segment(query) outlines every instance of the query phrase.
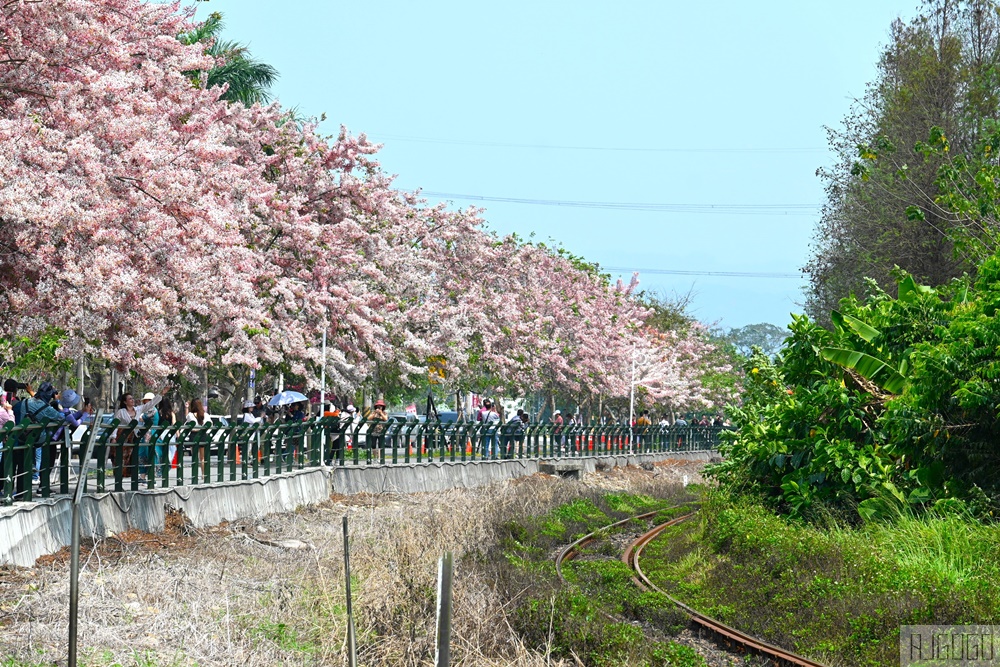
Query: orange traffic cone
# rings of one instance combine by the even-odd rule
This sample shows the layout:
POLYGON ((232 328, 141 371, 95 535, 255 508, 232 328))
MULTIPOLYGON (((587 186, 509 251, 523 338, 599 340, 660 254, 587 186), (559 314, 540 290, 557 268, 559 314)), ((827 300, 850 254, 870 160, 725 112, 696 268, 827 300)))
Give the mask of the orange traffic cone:
POLYGON ((467 440, 466 454, 468 455, 472 455, 472 445, 471 440, 467 440))
POLYGON ((174 455, 171 462, 171 468, 173 469, 177 469, 178 465, 178 454, 176 450, 175 449, 174 455))
POLYGON ((236 462, 235 460, 236 465, 241 465, 241 454, 240 447, 238 446, 234 449, 236 449, 235 456, 236 462))

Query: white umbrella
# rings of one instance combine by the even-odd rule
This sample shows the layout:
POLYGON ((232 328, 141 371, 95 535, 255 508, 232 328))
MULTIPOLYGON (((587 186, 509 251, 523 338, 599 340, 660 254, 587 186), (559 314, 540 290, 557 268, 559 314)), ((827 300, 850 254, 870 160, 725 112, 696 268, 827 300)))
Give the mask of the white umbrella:
POLYGON ((309 399, 304 395, 298 392, 292 391, 283 391, 272 397, 268 402, 268 406, 282 406, 305 401, 309 399))

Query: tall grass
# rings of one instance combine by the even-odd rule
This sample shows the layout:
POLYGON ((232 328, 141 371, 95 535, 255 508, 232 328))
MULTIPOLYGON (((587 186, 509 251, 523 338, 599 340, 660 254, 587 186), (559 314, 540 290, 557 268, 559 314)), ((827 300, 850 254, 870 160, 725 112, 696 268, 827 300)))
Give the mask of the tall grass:
MULTIPOLYGON (((586 484, 547 478, 532 478, 483 488, 428 494, 357 497, 208 530, 111 537, 85 555, 81 578, 81 652, 86 666, 139 665, 143 667, 232 666, 248 667, 346 665, 345 642, 346 629, 341 516, 350 515, 353 583, 360 665, 418 667, 433 662, 437 558, 447 550, 455 553, 452 665, 463 666, 505 665, 527 667, 574 665, 547 655, 545 646, 528 646, 512 626, 512 614, 529 582, 504 577, 498 541, 509 537, 509 523, 567 505, 585 514, 586 502, 572 503, 600 493, 586 484), (267 545, 290 537, 312 545, 308 550, 289 550, 267 545)), ((13 667, 49 665, 65 659, 69 564, 58 560, 53 564, 0 577, 0 655, 13 667)), ((640 493, 659 494, 668 481, 651 476, 624 484, 640 493)), ((569 526, 582 517, 567 509, 561 520, 569 526)))
POLYGON ((858 549, 864 544, 875 545, 891 558, 899 569, 916 578, 933 578, 956 588, 976 588, 987 585, 995 585, 1000 579, 1000 526, 984 525, 970 518, 958 515, 926 515, 921 517, 903 516, 891 523, 877 523, 868 525, 859 531, 842 531, 840 535, 846 544, 855 544, 858 549))
POLYGON ((1000 621, 1000 589, 994 585, 1000 575, 1000 527, 981 524, 967 516, 950 514, 916 516, 900 514, 894 520, 853 526, 828 518, 822 526, 797 522, 776 516, 751 500, 714 494, 698 522, 673 529, 647 550, 648 568, 655 579, 701 610, 779 644, 834 665, 886 665, 898 660, 898 628, 904 624, 939 623, 995 623, 1000 621))

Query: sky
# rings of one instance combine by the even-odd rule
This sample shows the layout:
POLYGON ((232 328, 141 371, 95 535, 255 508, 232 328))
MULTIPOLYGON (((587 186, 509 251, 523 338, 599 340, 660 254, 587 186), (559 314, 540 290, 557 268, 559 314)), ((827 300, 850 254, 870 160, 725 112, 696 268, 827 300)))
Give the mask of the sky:
POLYGON ((804 301, 801 267, 807 262, 824 191, 815 170, 833 163, 826 145, 826 126, 837 126, 874 75, 892 20, 916 14, 916 0, 848 0, 685 3, 672 0, 608 2, 512 0, 503 3, 304 0, 209 0, 197 3, 197 19, 219 10, 226 20, 223 38, 248 43, 254 56, 276 67, 282 76, 273 91, 282 104, 310 117, 325 114, 322 130, 335 135, 341 126, 383 144, 378 160, 402 190, 422 189, 429 200, 480 206, 491 230, 556 242, 626 280, 638 269, 641 288, 668 298, 690 295, 689 313, 705 323, 727 329, 764 321, 784 327, 804 301))

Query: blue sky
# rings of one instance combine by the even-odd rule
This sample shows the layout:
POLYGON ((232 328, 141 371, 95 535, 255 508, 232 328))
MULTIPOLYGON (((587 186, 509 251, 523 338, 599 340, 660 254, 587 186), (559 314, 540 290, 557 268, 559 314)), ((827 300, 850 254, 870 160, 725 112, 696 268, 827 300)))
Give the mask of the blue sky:
POLYGON ((385 144, 379 160, 401 188, 445 194, 430 198, 484 206, 490 229, 553 240, 619 275, 638 268, 642 288, 668 295, 694 293, 690 312, 701 320, 727 328, 763 321, 784 326, 803 300, 801 278, 663 274, 646 271, 796 274, 806 260, 824 190, 814 171, 830 163, 823 126, 836 125, 875 74, 875 65, 893 19, 913 16, 915 1, 851 0, 812 2, 551 2, 339 2, 328 0, 212 0, 198 3, 198 17, 220 10, 226 21, 224 38, 249 43, 255 56, 275 66, 282 74, 275 91, 281 103, 309 115, 327 114, 324 129, 334 135, 341 125, 385 144), (528 203, 464 199, 469 197, 534 200, 528 203))

